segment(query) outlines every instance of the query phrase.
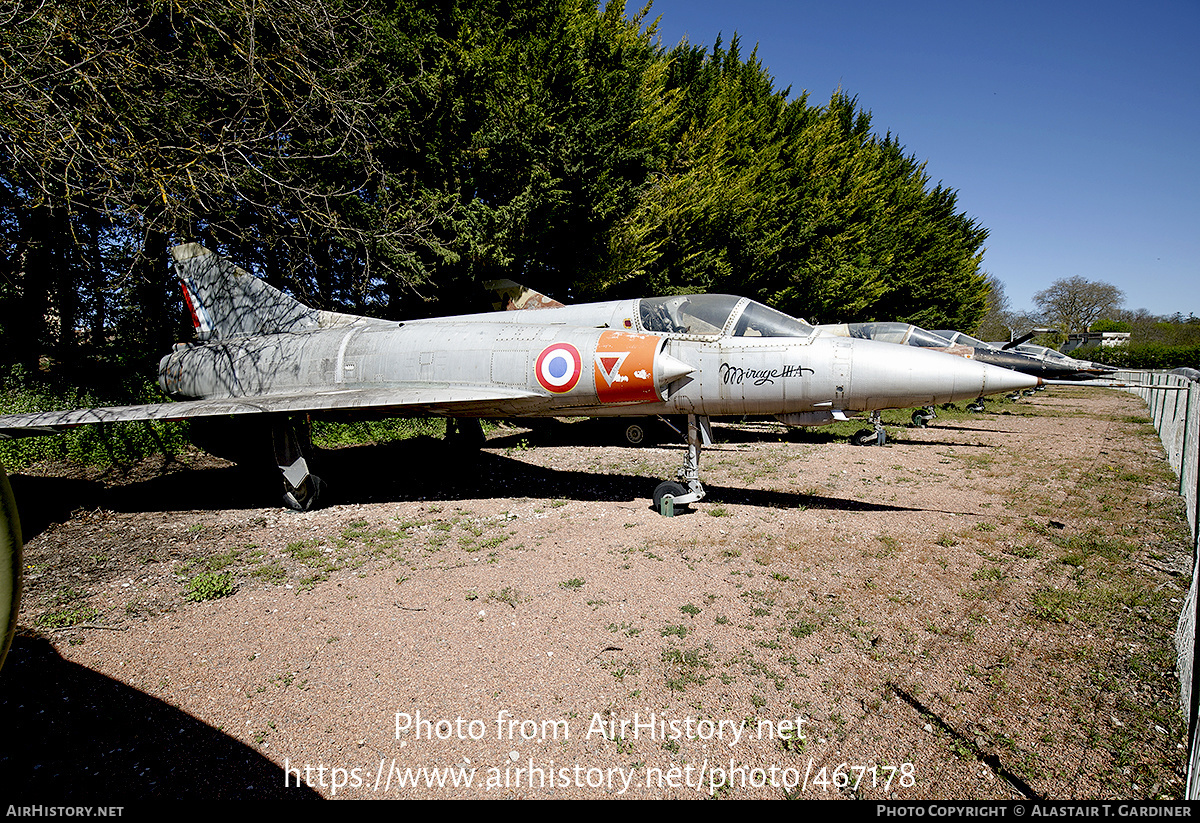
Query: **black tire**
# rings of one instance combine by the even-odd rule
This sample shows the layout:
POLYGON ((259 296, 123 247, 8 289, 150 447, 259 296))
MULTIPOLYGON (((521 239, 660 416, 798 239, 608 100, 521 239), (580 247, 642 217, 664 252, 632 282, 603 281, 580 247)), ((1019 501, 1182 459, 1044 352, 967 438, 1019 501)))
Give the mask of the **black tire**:
POLYGON ((879 443, 878 435, 874 429, 862 429, 855 433, 851 439, 852 444, 859 446, 873 446, 879 443))
POLYGON ((646 444, 649 439, 649 435, 645 425, 639 422, 630 422, 622 429, 622 436, 625 443, 630 446, 641 446, 646 444))
POLYGON ((663 498, 669 495, 676 498, 684 495, 688 492, 683 485, 674 481, 665 481, 657 486, 653 494, 653 507, 655 512, 661 512, 661 505, 663 498))
POLYGON ((978 402, 968 404, 966 408, 968 412, 977 413, 983 413, 985 408, 983 404, 978 402))
POLYGON ((931 418, 922 411, 918 410, 913 413, 911 419, 914 426, 918 428, 925 428, 931 418))
POLYGON ((319 477, 309 474, 298 489, 290 489, 285 490, 283 503, 289 508, 296 511, 306 512, 315 509, 324 489, 325 484, 319 477))

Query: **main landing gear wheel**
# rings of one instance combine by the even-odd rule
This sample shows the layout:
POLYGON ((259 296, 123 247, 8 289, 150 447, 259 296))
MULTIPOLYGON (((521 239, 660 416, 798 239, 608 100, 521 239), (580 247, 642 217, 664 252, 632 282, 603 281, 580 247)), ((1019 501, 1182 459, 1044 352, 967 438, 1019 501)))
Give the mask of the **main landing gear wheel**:
POLYGON ((285 481, 284 503, 287 507, 296 511, 306 512, 314 509, 325 488, 325 483, 319 477, 309 474, 302 481, 299 488, 294 488, 285 481))
POLYGON ((647 439, 647 431, 644 425, 640 423, 630 423, 623 428, 623 436, 625 443, 631 446, 639 446, 644 444, 647 439))
POLYGON ((872 429, 861 429, 850 438, 853 445, 862 446, 872 446, 877 444, 879 439, 877 433, 872 429))
POLYGON ((284 506, 296 511, 312 511, 316 506, 326 484, 310 472, 305 454, 312 451, 311 438, 308 423, 304 420, 289 420, 285 418, 274 421, 271 427, 271 436, 277 466, 282 474, 284 506))
POLYGON ((873 428, 860 430, 852 436, 851 443, 855 445, 864 446, 876 445, 883 446, 886 442, 886 431, 881 420, 881 413, 878 411, 873 411, 869 418, 873 428))
POLYGON ((985 409, 983 402, 979 401, 975 401, 966 406, 967 411, 973 413, 983 413, 985 409))
POLYGON ((918 410, 913 413, 911 417, 912 423, 916 428, 925 428, 928 424, 932 417, 921 410, 918 410))

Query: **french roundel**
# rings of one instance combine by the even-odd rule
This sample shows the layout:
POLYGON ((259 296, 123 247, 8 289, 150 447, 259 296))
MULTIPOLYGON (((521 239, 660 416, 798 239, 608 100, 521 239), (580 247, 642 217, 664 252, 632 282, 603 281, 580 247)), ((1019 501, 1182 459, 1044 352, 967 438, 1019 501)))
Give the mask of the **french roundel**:
POLYGON ((536 360, 535 372, 540 385, 548 391, 556 393, 565 393, 574 388, 578 381, 582 372, 582 362, 579 352, 573 345, 566 343, 556 343, 544 349, 536 360))

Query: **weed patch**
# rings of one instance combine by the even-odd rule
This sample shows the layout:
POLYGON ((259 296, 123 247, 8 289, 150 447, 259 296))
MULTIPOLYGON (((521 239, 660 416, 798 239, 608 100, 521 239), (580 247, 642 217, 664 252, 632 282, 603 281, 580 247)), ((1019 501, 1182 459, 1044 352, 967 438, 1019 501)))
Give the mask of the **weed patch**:
POLYGON ((194 602, 199 602, 217 599, 232 595, 236 588, 232 574, 225 572, 205 572, 192 577, 188 582, 183 593, 184 599, 194 602))
POLYGON ((661 659, 665 666, 666 686, 673 691, 684 691, 691 685, 703 685, 709 678, 707 671, 714 668, 706 653, 697 649, 684 650, 678 649, 667 649, 662 652, 661 659))

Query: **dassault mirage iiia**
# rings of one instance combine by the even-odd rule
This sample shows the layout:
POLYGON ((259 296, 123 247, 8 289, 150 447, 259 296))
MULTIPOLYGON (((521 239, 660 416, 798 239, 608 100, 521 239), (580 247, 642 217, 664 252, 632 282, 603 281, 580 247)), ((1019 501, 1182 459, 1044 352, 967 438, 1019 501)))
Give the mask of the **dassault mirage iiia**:
POLYGON ((204 419, 263 420, 282 475, 285 503, 303 511, 315 505, 322 483, 308 471, 304 420, 322 416, 438 415, 457 418, 503 417, 688 415, 688 449, 677 480, 660 483, 652 496, 657 509, 668 496, 681 506, 702 499, 705 493, 698 477, 701 447, 711 443, 710 416, 771 414, 792 425, 817 425, 869 411, 878 429, 878 410, 930 405, 1036 386, 1038 379, 941 353, 865 340, 823 336, 806 323, 748 299, 724 295, 693 295, 639 299, 400 322, 311 309, 195 243, 174 247, 172 256, 199 339, 176 347, 159 364, 159 386, 177 402, 0 417, 0 438, 49 433, 84 424, 122 421, 204 419))

